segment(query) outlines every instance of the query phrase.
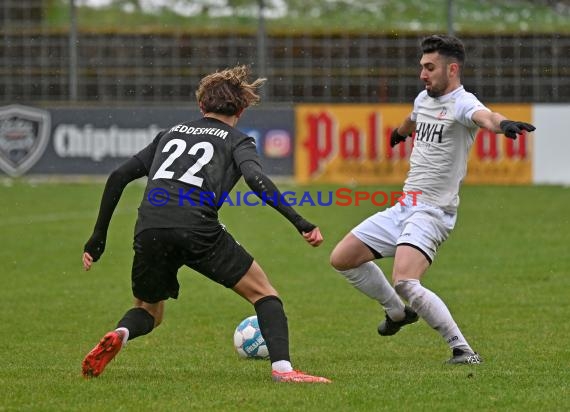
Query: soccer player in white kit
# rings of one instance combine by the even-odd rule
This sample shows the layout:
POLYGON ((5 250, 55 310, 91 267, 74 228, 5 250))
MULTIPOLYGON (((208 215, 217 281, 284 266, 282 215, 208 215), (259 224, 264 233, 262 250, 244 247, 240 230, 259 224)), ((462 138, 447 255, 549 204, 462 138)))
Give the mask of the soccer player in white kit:
POLYGON ((392 207, 371 216, 358 225, 337 244, 330 256, 331 265, 362 293, 377 301, 384 307, 386 316, 378 328, 379 335, 389 336, 398 332, 402 326, 416 322, 419 316, 440 333, 451 349, 453 355, 447 362, 453 364, 477 364, 482 362, 481 357, 474 351, 461 332, 444 302, 434 293, 421 285, 421 279, 435 257, 437 249, 448 237, 456 222, 459 187, 466 173, 469 151, 479 127, 516 139, 519 134, 533 131, 536 127, 527 123, 508 120, 502 115, 488 109, 475 96, 464 89, 461 83, 461 73, 465 58, 464 45, 454 36, 433 35, 423 39, 420 46, 422 51, 420 79, 425 83, 425 89, 415 98, 413 111, 392 134, 390 143, 392 147, 403 141, 415 131, 415 140, 410 159, 410 169, 403 189, 403 193, 420 192, 419 195, 404 197, 392 207), (380 268, 372 260, 386 257, 394 257, 392 279, 394 287, 388 281, 380 268))

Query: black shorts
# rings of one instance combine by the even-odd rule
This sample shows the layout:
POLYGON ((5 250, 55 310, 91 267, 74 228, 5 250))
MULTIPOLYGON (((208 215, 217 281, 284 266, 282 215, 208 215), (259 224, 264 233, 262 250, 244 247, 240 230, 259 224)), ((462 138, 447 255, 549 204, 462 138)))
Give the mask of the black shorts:
POLYGON ((233 287, 243 277, 250 267, 253 261, 253 257, 225 230, 220 226, 220 230, 206 236, 197 234, 184 229, 147 229, 135 236, 133 248, 135 252, 132 270, 132 290, 135 297, 149 303, 153 303, 170 298, 178 298, 179 286, 177 276, 178 270, 184 265, 198 272, 212 280, 229 288, 233 287))

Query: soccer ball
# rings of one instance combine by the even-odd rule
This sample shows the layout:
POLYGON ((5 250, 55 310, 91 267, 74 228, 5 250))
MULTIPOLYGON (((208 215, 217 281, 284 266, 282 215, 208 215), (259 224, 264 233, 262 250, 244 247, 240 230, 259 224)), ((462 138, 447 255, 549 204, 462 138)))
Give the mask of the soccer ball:
POLYGON ((235 348, 238 354, 242 358, 254 358, 267 359, 269 356, 268 348, 259 328, 257 316, 250 316, 242 321, 235 330, 233 339, 235 348))

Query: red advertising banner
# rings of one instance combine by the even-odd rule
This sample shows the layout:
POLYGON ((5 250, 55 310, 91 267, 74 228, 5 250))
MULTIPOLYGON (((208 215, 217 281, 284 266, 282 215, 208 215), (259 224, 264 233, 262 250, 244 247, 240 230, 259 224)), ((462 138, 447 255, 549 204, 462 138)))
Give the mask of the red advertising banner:
MULTIPOLYGON (((408 139, 405 144, 401 144, 392 149, 389 144, 390 134, 412 110, 410 105, 303 105, 296 105, 295 179, 301 183, 312 182, 346 184, 401 184, 405 179, 409 166, 408 160, 412 149, 413 139, 408 139)), ((474 145, 471 150, 467 182, 476 183, 531 183, 532 175, 530 136, 523 136, 514 141, 484 130, 479 130, 474 145)), ((493 110, 497 111, 512 119, 531 122, 531 105, 518 105, 502 104, 489 106, 493 110)))

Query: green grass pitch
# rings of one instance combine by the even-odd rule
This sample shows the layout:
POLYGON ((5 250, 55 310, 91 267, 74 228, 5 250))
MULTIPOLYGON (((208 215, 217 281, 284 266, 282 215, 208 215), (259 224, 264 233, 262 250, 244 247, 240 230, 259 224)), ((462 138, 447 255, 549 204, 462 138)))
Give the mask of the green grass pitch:
MULTIPOLYGON (((185 268, 180 272, 181 294, 177 301, 168 301, 163 325, 147 336, 131 341, 98 379, 84 380, 80 375, 81 359, 131 305, 130 276, 132 233, 143 186, 136 182, 127 188, 111 224, 106 253, 89 273, 81 270, 81 251, 94 223, 103 183, 37 183, 4 181, 0 188, 2 350, 0 357, 0 411, 152 411, 263 410, 286 411, 559 411, 570 410, 569 368, 570 308, 570 188, 464 186, 457 226, 423 281, 444 299, 468 340, 486 361, 483 365, 453 367, 442 365, 450 353, 440 336, 421 321, 386 339, 375 332, 383 314, 377 304, 357 292, 327 264, 329 253, 339 239, 357 223, 376 210, 370 203, 355 207, 300 207, 302 213, 321 227, 326 242, 316 250, 307 245, 290 224, 269 207, 224 206, 221 216, 231 233, 257 258, 282 296, 289 321, 292 359, 295 367, 333 379, 332 385, 275 384, 271 381, 268 361, 239 360, 232 348, 232 334, 237 323, 254 312, 252 307, 232 292, 185 268)), ((335 190, 331 187, 282 187, 293 190, 335 190)), ((380 265, 389 275, 392 261, 388 259, 380 265)), ((398 190, 394 187, 367 187, 360 190, 398 190)))

